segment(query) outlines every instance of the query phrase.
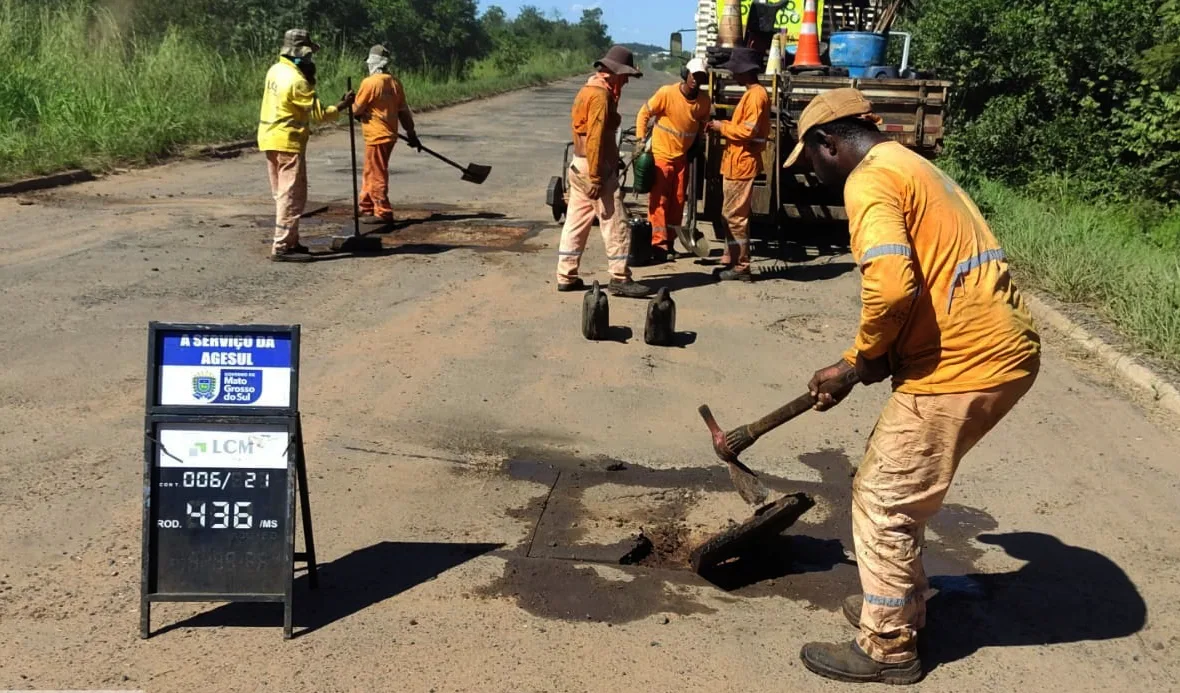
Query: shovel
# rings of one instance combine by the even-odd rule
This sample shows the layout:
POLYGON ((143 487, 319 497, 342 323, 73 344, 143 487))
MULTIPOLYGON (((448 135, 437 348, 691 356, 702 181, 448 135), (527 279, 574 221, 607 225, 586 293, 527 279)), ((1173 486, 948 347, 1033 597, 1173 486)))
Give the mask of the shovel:
POLYGON ((676 227, 677 236, 684 247, 698 257, 703 258, 709 258, 711 250, 709 240, 696 227, 696 207, 697 203, 696 194, 698 162, 694 159, 689 165, 689 182, 688 199, 686 205, 688 212, 688 220, 686 224, 676 227))
MULTIPOLYGON (((452 160, 424 146, 419 146, 420 151, 424 151, 447 164, 460 170, 463 174, 461 180, 477 184, 481 184, 485 181, 492 170, 490 166, 471 163, 464 167, 452 160)), ((399 133, 399 138, 409 143, 409 139, 406 136, 399 133)))

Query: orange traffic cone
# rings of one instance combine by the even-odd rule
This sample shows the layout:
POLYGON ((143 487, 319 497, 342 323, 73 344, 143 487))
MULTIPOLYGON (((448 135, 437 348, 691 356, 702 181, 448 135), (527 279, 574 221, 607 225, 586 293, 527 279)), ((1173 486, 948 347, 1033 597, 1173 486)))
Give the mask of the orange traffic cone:
POLYGON ((720 17, 718 37, 719 46, 723 48, 734 48, 742 42, 742 30, 741 5, 740 0, 723 0, 723 9, 720 17))
POLYGON ((818 67, 822 66, 819 53, 819 48, 816 0, 806 0, 803 19, 800 30, 800 34, 792 67, 803 68, 818 67))

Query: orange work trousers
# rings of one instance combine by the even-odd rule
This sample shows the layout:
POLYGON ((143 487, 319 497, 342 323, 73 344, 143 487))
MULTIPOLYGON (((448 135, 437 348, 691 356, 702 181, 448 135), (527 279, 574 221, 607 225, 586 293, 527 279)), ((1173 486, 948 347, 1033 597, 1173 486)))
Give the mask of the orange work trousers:
POLYGON ((858 644, 871 659, 887 663, 907 662, 917 657, 917 631, 925 625, 925 593, 929 586, 921 561, 926 523, 939 511, 962 457, 1002 420, 1034 384, 1039 368, 1039 361, 1030 375, 983 391, 948 394, 917 395, 897 392, 888 400, 869 439, 866 452, 853 481, 852 504, 853 537, 863 597, 858 644))
POLYGON ((686 196, 687 170, 687 155, 671 160, 655 159, 653 184, 648 196, 649 213, 648 218, 652 228, 652 246, 671 252, 675 238, 675 227, 679 226, 682 222, 686 196))
POLYGON ((362 187, 359 200, 359 210, 362 215, 373 215, 384 220, 393 220, 393 210, 388 197, 388 167, 395 141, 373 144, 366 144, 363 170, 362 187))

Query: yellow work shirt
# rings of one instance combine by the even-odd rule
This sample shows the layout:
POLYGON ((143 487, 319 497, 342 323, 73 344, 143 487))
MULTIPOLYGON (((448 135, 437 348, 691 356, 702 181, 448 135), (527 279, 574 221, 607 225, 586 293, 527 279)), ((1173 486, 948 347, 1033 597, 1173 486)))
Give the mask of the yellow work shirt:
POLYGON ((636 122, 636 138, 641 141, 646 137, 648 123, 651 118, 657 118, 652 135, 652 153, 657 160, 672 161, 685 155, 710 116, 710 100, 707 94, 701 93, 691 102, 681 90, 680 84, 662 86, 640 109, 636 122))
POLYGON ((317 97, 315 91, 295 64, 285 57, 280 57, 279 61, 270 68, 266 76, 266 85, 262 100, 258 131, 258 146, 261 151, 275 151, 293 153, 304 153, 310 134, 311 123, 334 119, 338 112, 335 106, 323 107, 317 97))
POLYGON ((364 139, 367 144, 381 144, 396 140, 399 130, 398 114, 408 108, 403 87, 399 80, 391 75, 383 73, 378 73, 365 78, 358 88, 352 112, 361 120, 364 139))
POLYGON ((980 391, 1023 377, 1039 365, 1040 341, 1028 309, 1012 281, 1002 249, 975 204, 959 186, 930 162, 897 142, 886 142, 874 146, 845 183, 844 196, 849 219, 852 253, 862 272, 862 313, 856 343, 844 358, 854 364, 857 352, 872 360, 888 354, 895 390, 911 394, 938 394, 980 391))
POLYGON ((724 178, 732 180, 752 180, 762 171, 761 155, 765 148, 770 129, 770 105, 768 92, 761 84, 754 84, 747 88, 729 121, 722 121, 721 135, 727 139, 727 145, 723 153, 720 172, 724 178))

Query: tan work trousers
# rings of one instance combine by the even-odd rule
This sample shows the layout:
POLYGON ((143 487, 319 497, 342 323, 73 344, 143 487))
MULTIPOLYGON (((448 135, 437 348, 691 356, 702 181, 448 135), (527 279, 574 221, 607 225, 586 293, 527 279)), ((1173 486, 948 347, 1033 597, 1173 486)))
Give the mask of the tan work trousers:
POLYGON ((628 226, 625 222, 617 175, 612 175, 601 181, 598 199, 591 199, 586 194, 588 164, 584 157, 574 157, 569 171, 570 189, 565 221, 559 245, 557 275, 559 284, 568 284, 577 280, 581 256, 585 249, 594 219, 598 217, 605 246, 610 272, 613 278, 622 281, 632 277, 627 263, 630 247, 630 235, 628 226))
POLYGON ((895 392, 886 404, 869 439, 866 453, 853 481, 852 524, 858 571, 864 596, 857 644, 874 660, 888 663, 907 662, 917 657, 917 630, 925 625, 925 591, 929 588, 921 557, 926 522, 940 509, 961 458, 1013 408, 1031 387, 1036 377, 1035 366, 1031 375, 988 390, 956 394, 918 395, 895 392))
POLYGON ((726 243, 726 248, 721 259, 722 265, 732 265, 734 270, 740 272, 750 272, 749 235, 749 222, 753 184, 753 179, 745 180, 723 179, 723 194, 722 217, 726 243))
POLYGON ((272 195, 276 204, 275 224, 272 250, 277 253, 294 248, 299 242, 299 220, 305 209, 307 198, 307 184, 306 159, 304 154, 273 151, 266 151, 268 171, 272 195))

